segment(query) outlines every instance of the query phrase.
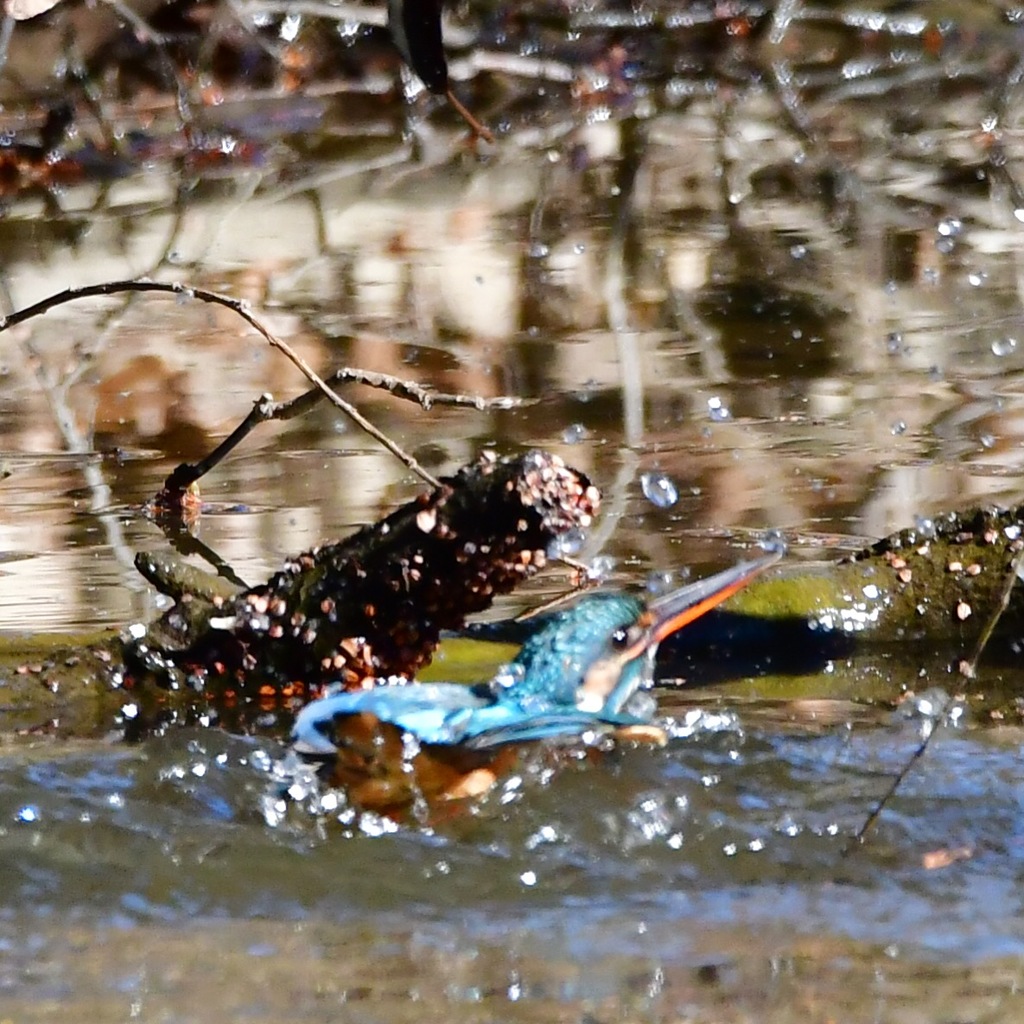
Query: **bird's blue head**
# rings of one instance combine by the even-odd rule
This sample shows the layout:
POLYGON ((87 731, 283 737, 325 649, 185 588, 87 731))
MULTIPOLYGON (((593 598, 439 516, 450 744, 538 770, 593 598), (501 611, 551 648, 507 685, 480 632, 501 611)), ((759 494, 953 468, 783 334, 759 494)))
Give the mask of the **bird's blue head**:
POLYGON ((652 683, 654 655, 660 642, 742 588, 754 575, 778 559, 778 554, 739 564, 712 577, 689 584, 648 604, 634 596, 613 592, 597 592, 584 595, 569 607, 547 614, 538 630, 527 639, 516 658, 498 678, 504 685, 500 700, 515 701, 525 709, 542 705, 604 716, 619 714, 632 694, 652 683))

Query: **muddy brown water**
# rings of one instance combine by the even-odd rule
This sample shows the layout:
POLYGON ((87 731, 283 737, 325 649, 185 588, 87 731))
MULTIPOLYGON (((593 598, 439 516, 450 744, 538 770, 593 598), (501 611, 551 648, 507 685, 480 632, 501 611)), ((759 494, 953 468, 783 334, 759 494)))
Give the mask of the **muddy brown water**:
MULTIPOLYGON (((652 574, 711 571, 778 530, 795 558, 824 558, 948 508, 1019 500, 1024 446, 1024 334, 1019 294, 1024 241, 1012 189, 991 168, 979 127, 1000 103, 1008 168, 1017 167, 1016 96, 1001 97, 986 21, 941 65, 893 85, 902 57, 878 69, 876 40, 833 88, 808 93, 819 145, 798 134, 766 80, 687 92, 685 68, 648 103, 626 112, 574 106, 566 90, 533 99, 534 126, 515 121, 487 159, 473 159, 443 111, 416 123, 412 142, 396 112, 367 120, 327 97, 266 97, 220 115, 278 142, 312 131, 327 155, 301 160, 285 145, 179 194, 177 177, 158 163, 109 183, 63 188, 57 213, 33 195, 11 198, 0 228, 4 283, 16 308, 67 286, 149 273, 242 295, 319 370, 349 363, 483 396, 514 394, 536 401, 519 410, 418 409, 378 393, 347 391, 375 421, 438 473, 456 468, 482 448, 549 447, 592 476, 605 494, 604 513, 577 557, 612 557, 611 580, 640 585, 652 574), (841 171, 841 203, 823 183, 841 171)), ((400 828, 298 787, 280 809, 282 744, 210 730, 173 730, 137 745, 8 737, 0 754, 0 1018, 21 1021, 367 1020, 1013 1021, 1020 1018, 1024 940, 1021 730, 963 721, 941 729, 863 847, 849 840, 922 736, 923 716, 828 699, 833 694, 955 688, 946 671, 893 653, 864 680, 842 661, 825 667, 798 702, 737 682, 718 691, 660 696, 675 733, 665 750, 626 750, 550 773, 530 763, 472 810, 400 828)), ((260 393, 298 394, 303 380, 225 309, 146 297, 69 305, 1 337, 0 627, 9 634, 118 626, 155 617, 162 605, 131 567, 134 551, 168 543, 136 509, 180 459, 199 455, 233 426, 260 393)), ((302 421, 264 427, 206 481, 199 537, 248 581, 260 580, 292 554, 376 517, 418 491, 417 480, 326 406, 302 421)), ((494 612, 506 613, 559 591, 565 579, 552 570, 494 612)), ((1012 660, 998 667, 1003 686, 1020 674, 1012 660)), ((757 51, 743 57, 762 72, 772 64, 757 51)))

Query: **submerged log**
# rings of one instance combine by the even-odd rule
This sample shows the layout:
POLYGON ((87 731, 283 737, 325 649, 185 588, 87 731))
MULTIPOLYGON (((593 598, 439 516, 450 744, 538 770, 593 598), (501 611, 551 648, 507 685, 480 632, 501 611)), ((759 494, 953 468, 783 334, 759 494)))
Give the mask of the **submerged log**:
MULTIPOLYGON (((976 642, 989 619, 999 608, 1016 555, 1024 549, 1024 506, 1010 510, 984 509, 938 517, 926 528, 903 529, 825 570, 791 567, 787 573, 755 582, 729 606, 738 613, 771 620, 800 618, 812 633, 855 635, 865 641, 891 643, 938 642, 963 650, 976 642)), ((1024 604, 1024 591, 1016 585, 1010 590, 1010 602, 996 629, 1001 632, 1020 628, 1024 604)))

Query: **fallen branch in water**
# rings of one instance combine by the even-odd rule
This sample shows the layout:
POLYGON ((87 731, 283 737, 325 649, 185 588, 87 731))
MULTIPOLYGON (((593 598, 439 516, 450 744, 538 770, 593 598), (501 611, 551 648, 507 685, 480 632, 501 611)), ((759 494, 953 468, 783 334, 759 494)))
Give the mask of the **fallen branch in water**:
POLYGON ((0 638, 0 675, 5 711, 3 730, 101 736, 120 726, 137 736, 158 722, 216 721, 238 731, 287 729, 289 722, 276 714, 303 705, 329 680, 357 684, 365 675, 412 675, 433 656, 442 630, 455 629, 544 565, 546 548, 566 531, 588 527, 600 497, 587 478, 548 453, 536 451, 503 460, 487 453, 441 485, 352 536, 297 557, 264 584, 247 590, 222 577, 196 568, 167 553, 138 555, 136 562, 144 576, 176 604, 153 624, 131 623, 120 633, 0 638))
POLYGON ((462 628, 467 617, 488 607, 496 595, 508 592, 545 564, 547 547, 562 533, 589 526, 599 502, 598 492, 584 476, 547 453, 537 451, 501 460, 487 453, 433 490, 341 542, 315 549, 296 558, 264 584, 235 595, 220 589, 224 581, 185 581, 149 559, 139 566, 148 578, 177 601, 174 607, 140 637, 125 641, 125 659, 140 676, 151 672, 205 690, 225 686, 250 698, 268 688, 267 697, 294 692, 304 700, 326 683, 337 681, 356 687, 369 679, 399 675, 410 679, 432 658, 442 631, 462 628))

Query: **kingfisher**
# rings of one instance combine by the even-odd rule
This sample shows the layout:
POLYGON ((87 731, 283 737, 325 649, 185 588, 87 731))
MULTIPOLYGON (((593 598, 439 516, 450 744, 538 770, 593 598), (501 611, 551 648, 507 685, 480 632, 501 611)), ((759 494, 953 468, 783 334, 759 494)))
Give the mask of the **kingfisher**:
POLYGON ((354 804, 366 809, 394 812, 422 797, 428 804, 482 795, 516 762, 520 748, 543 741, 590 742, 602 736, 663 746, 668 736, 653 720, 655 702, 641 693, 653 685, 654 658, 660 642, 730 597, 781 556, 775 552, 687 585, 649 602, 621 591, 588 592, 571 604, 540 616, 515 658, 482 685, 388 681, 366 690, 329 693, 300 710, 291 737, 298 754, 325 762, 332 782, 345 788, 354 804))

